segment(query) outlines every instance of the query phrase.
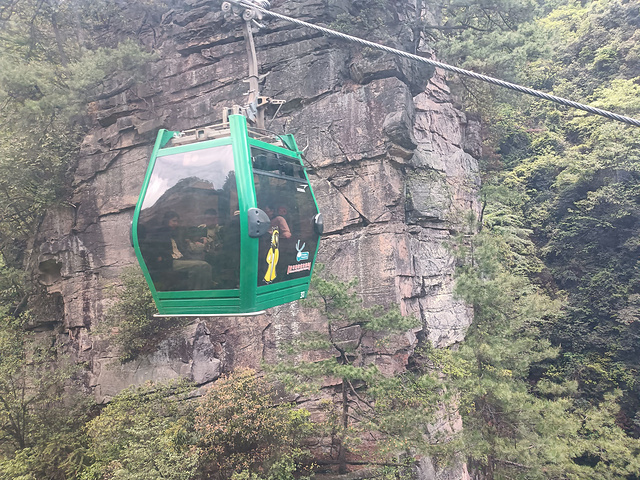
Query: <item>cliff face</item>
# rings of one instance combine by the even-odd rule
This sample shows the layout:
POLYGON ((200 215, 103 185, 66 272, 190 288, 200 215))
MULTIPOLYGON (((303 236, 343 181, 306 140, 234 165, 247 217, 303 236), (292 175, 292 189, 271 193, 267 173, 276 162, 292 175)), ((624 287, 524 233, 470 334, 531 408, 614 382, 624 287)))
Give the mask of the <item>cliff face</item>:
MULTIPOLYGON (((326 223, 319 259, 329 271, 344 279, 360 278, 358 289, 367 303, 399 303, 404 313, 419 316, 423 328, 406 334, 383 352, 371 347, 366 360, 389 372, 401 371, 420 338, 441 346, 462 340, 472 312, 452 296, 453 259, 445 246, 455 232, 464 230, 469 212, 477 212, 478 171, 475 157, 479 152, 478 125, 454 108, 442 73, 334 40, 288 24, 269 20, 255 35, 264 95, 287 101, 275 118, 267 117, 270 130, 294 133, 301 148, 305 147, 312 183, 326 223)), ((106 338, 93 334, 112 302, 122 269, 136 262, 129 238, 130 223, 158 127, 181 130, 219 122, 223 106, 244 103, 247 71, 246 49, 239 18, 221 12, 219 0, 183 0, 153 22, 147 19, 141 26, 141 40, 158 58, 149 66, 149 81, 129 87, 121 78, 113 82, 112 93, 89 107, 94 123, 84 141, 73 174, 73 194, 69 206, 47 214, 34 244, 34 267, 42 284, 58 299, 62 336, 79 359, 90 364, 89 382, 99 402, 106 400, 128 385, 186 375, 201 385, 238 366, 259 367, 261 361, 275 361, 278 343, 303 331, 321 327, 318 317, 296 304, 285 305, 256 318, 200 318, 160 344, 157 352, 122 366, 106 338)), ((388 1, 379 13, 385 25, 385 42, 406 50, 426 49, 408 26, 419 14, 414 0, 388 1)), ((273 10, 316 23, 330 24, 338 15, 348 13, 353 3, 328 0, 274 0, 273 10)))

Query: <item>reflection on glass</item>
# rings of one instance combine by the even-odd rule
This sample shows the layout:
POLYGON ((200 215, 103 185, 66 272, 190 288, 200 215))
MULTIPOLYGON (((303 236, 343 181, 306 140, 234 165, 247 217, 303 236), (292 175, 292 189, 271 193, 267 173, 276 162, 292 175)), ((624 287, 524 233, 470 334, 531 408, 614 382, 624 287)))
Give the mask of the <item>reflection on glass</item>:
POLYGON ((258 286, 304 277, 310 275, 311 263, 317 246, 318 236, 313 229, 313 219, 317 210, 302 167, 297 160, 253 147, 251 152, 253 160, 255 186, 258 205, 271 219, 271 233, 260 238, 259 255, 258 286))
POLYGON ((226 289, 239 288, 240 233, 237 191, 233 161, 232 147, 228 145, 177 154, 158 156, 151 176, 138 221, 138 238, 141 252, 157 291, 172 291, 226 289))
POLYGON ((259 171, 266 174, 276 175, 281 176, 298 179, 306 182, 306 178, 304 174, 304 168, 297 159, 290 157, 259 149, 253 148, 251 152, 254 171, 259 171))

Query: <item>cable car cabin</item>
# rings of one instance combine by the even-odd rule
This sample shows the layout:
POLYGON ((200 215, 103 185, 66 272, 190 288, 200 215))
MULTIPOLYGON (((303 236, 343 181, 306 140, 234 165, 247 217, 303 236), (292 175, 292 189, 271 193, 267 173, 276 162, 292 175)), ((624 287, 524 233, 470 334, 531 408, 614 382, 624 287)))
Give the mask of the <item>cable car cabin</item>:
POLYGON ((134 249, 152 293, 160 316, 248 315, 262 313, 264 309, 304 298, 307 293, 322 230, 322 219, 295 141, 291 135, 275 136, 248 129, 245 116, 231 114, 228 124, 180 133, 162 130, 158 134, 140 196, 135 210, 132 227, 134 249))

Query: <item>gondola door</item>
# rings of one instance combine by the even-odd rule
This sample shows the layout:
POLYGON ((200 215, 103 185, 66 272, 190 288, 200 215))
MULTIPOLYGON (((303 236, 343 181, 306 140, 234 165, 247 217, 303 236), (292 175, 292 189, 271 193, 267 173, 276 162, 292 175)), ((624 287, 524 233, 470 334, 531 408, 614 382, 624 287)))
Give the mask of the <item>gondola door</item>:
POLYGON ((271 228, 268 234, 260 238, 258 258, 257 293, 256 306, 263 308, 300 299, 306 296, 315 258, 319 244, 321 225, 316 202, 308 181, 308 177, 302 164, 294 152, 250 140, 254 182, 258 208, 264 211, 270 219, 271 228))

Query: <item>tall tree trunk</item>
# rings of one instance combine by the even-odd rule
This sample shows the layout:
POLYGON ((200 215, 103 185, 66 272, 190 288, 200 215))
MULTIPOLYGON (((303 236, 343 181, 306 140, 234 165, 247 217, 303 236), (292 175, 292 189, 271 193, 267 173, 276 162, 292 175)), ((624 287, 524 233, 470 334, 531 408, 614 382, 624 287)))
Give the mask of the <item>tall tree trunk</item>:
POLYGON ((56 13, 55 12, 51 14, 51 23, 54 33, 57 47, 60 58, 60 63, 65 67, 69 65, 69 60, 64 49, 64 41, 62 37, 62 34, 58 26, 56 13))
POLYGON ((342 381, 342 434, 340 439, 339 450, 339 455, 338 459, 339 465, 339 473, 343 474, 347 472, 346 454, 347 453, 346 448, 344 444, 344 440, 346 433, 348 425, 348 407, 347 384, 347 379, 343 378, 342 381))

